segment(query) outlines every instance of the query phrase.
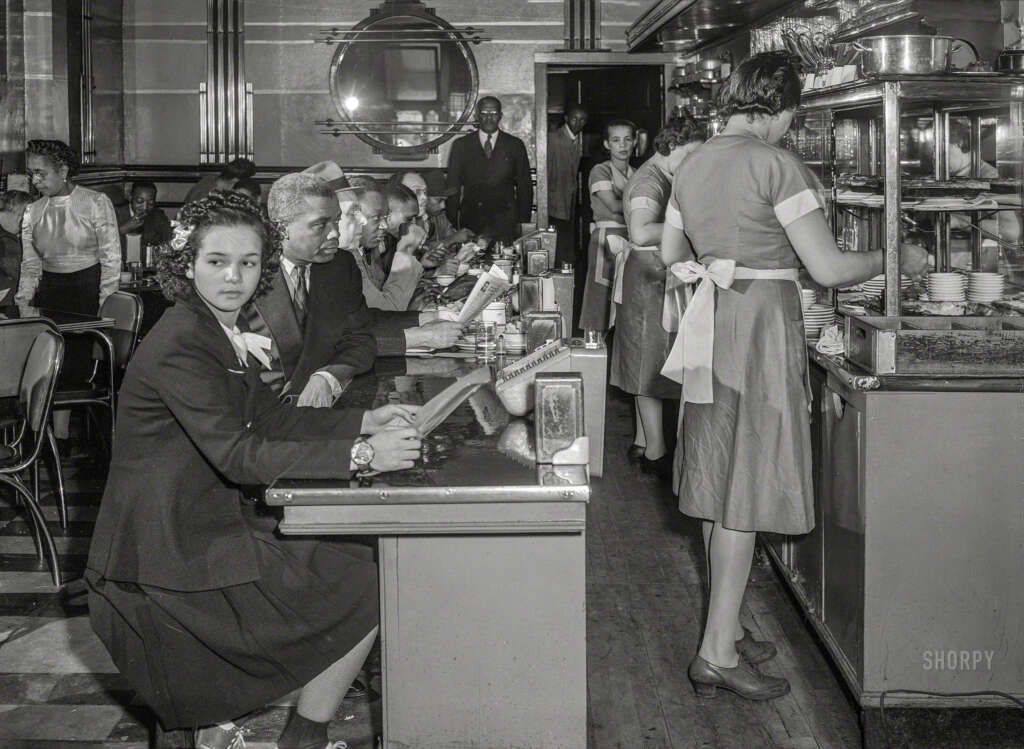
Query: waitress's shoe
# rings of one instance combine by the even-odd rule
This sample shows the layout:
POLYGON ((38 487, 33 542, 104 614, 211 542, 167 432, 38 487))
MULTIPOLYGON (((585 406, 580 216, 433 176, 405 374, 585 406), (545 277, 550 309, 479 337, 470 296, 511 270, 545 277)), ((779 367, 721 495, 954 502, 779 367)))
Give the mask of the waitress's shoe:
POLYGON ((640 463, 641 470, 645 473, 659 478, 664 480, 671 481, 673 468, 673 456, 671 452, 668 452, 659 458, 651 460, 645 456, 641 456, 640 463))
POLYGON ((765 662, 773 658, 777 655, 777 647, 770 641, 761 641, 755 640, 751 632, 744 627, 742 639, 735 641, 735 647, 741 657, 745 658, 748 663, 753 665, 765 662))
POLYGON ((763 674, 754 667, 746 663, 741 659, 736 667, 730 668, 717 667, 697 655, 691 663, 688 670, 688 676, 697 695, 701 697, 712 698, 716 696, 715 689, 724 689, 750 700, 767 700, 783 696, 790 691, 790 684, 786 679, 763 674))
POLYGON ((626 455, 629 464, 638 464, 644 456, 645 451, 645 447, 641 445, 633 444, 628 448, 626 455))

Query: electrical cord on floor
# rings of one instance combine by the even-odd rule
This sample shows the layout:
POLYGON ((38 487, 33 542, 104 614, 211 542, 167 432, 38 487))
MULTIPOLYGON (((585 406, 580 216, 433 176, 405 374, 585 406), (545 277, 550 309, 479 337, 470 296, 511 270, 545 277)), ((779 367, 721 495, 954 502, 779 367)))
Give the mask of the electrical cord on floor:
POLYGON ((889 749, 890 745, 888 724, 885 715, 885 704, 886 696, 891 694, 914 695, 921 695, 937 697, 959 697, 992 696, 1000 697, 1014 703, 1019 708, 1024 710, 1024 701, 1005 692, 992 690, 965 692, 949 692, 903 689, 883 690, 880 695, 879 708, 885 749, 889 749))

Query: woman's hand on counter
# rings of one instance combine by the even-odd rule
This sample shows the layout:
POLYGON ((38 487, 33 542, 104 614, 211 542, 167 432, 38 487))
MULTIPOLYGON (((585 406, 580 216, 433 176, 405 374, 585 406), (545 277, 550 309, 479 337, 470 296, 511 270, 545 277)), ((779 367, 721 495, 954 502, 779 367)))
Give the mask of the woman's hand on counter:
POLYGON ((412 467, 421 454, 421 439, 418 431, 411 427, 392 429, 386 429, 368 437, 367 442, 373 447, 374 457, 370 464, 370 470, 382 472, 407 469, 412 467))

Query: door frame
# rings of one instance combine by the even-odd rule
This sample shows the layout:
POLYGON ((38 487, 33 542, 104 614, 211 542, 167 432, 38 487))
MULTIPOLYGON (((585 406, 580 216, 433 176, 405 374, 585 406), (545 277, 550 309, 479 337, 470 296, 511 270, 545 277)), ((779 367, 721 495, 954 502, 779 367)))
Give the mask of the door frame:
POLYGON ((619 67, 632 65, 655 66, 661 65, 665 67, 663 102, 667 102, 668 90, 675 61, 674 55, 666 53, 586 52, 545 51, 534 53, 534 71, 535 101, 534 120, 537 181, 536 185, 537 223, 540 228, 546 228, 548 221, 547 178, 547 111, 548 97, 547 76, 549 66, 582 68, 587 67, 619 67))

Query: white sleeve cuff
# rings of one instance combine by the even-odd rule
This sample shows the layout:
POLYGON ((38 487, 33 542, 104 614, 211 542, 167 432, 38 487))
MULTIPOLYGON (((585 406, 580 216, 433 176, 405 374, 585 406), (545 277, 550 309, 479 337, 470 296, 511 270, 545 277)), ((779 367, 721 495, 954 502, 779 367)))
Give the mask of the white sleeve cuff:
POLYGON ((815 192, 809 188, 783 201, 774 207, 774 212, 780 223, 784 228, 806 215, 821 207, 815 192))
POLYGON ((631 211, 641 209, 645 209, 651 211, 656 215, 660 214, 661 206, 657 201, 647 197, 635 197, 630 200, 629 205, 631 211))
POLYGON ((312 376, 318 376, 318 375, 326 380, 331 388, 333 397, 336 399, 341 395, 344 390, 341 384, 333 374, 325 370, 321 370, 314 373, 312 376))
POLYGON ((614 191, 614 186, 612 182, 607 180, 601 180, 599 181, 595 181, 590 187, 590 193, 593 194, 602 191, 614 191))
POLYGON ((666 208, 665 223, 668 224, 681 231, 684 230, 684 226, 682 217, 679 211, 671 204, 666 208))

